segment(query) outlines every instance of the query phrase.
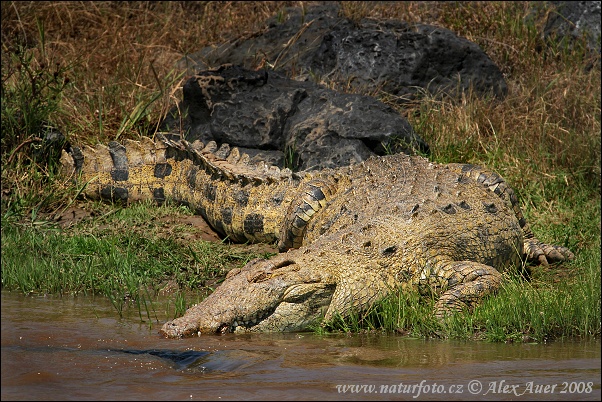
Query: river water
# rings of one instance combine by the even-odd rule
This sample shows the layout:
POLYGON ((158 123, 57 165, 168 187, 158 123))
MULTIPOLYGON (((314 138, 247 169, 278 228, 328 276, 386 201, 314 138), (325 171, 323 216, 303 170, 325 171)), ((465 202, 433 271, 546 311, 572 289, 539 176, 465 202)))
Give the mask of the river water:
POLYGON ((1 299, 1 400, 8 400, 271 400, 544 400, 601 400, 601 342, 558 342, 547 344, 503 344, 415 339, 391 335, 318 335, 311 333, 207 336, 181 340, 162 339, 157 332, 162 323, 142 323, 137 312, 121 320, 107 299, 87 297, 27 297, 18 293, 2 291, 1 299))

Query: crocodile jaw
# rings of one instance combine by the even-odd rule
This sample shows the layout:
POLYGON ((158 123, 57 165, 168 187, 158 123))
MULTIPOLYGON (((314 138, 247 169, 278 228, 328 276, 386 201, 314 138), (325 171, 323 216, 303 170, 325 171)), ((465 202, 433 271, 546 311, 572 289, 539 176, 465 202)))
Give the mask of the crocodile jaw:
POLYGON ((330 305, 335 289, 335 284, 324 283, 313 273, 309 274, 310 270, 302 268, 288 260, 286 265, 277 266, 271 261, 259 260, 250 263, 239 272, 230 276, 205 300, 187 310, 184 316, 165 323, 160 331, 163 336, 170 338, 178 338, 209 334, 217 334, 231 332, 265 332, 306 330, 308 326, 318 322, 330 305))
POLYGON ((335 288, 335 285, 327 285, 319 283, 311 283, 309 284, 299 284, 291 286, 286 290, 283 298, 270 313, 265 315, 257 321, 245 322, 244 320, 237 322, 231 327, 231 331, 239 333, 248 332, 287 332, 307 330, 307 328, 318 323, 323 316, 330 305, 335 288))

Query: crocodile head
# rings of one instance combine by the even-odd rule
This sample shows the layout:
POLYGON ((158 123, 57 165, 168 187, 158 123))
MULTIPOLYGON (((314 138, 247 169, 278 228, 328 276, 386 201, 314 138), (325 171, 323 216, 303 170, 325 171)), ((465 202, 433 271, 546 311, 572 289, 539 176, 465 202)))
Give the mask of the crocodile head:
POLYGON ((352 313, 360 313, 391 292, 398 284, 396 276, 390 273, 399 271, 401 251, 390 246, 393 218, 384 223, 380 221, 367 225, 354 224, 346 230, 323 236, 308 245, 279 254, 269 259, 255 259, 241 269, 230 272, 222 284, 205 300, 187 310, 184 316, 165 323, 160 332, 165 336, 173 338, 229 332, 272 332, 309 330, 311 326, 329 322, 338 317, 344 317, 352 313))
POLYGON ((265 331, 269 332, 302 330, 319 321, 329 306, 335 290, 335 284, 327 279, 321 272, 305 264, 298 264, 291 256, 290 252, 276 256, 271 260, 257 259, 250 262, 244 267, 230 272, 223 283, 205 300, 187 310, 184 316, 165 323, 160 332, 166 337, 176 338, 206 334, 215 334, 230 332, 265 331))

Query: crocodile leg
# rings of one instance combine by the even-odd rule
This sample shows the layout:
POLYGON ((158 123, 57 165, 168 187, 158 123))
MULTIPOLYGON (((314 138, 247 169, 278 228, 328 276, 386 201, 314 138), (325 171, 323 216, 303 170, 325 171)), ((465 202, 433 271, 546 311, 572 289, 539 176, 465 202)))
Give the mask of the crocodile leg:
POLYGON ((394 292, 397 288, 397 284, 393 282, 392 278, 387 279, 385 275, 379 274, 377 267, 368 265, 362 266, 354 261, 347 261, 346 266, 354 274, 338 278, 336 287, 329 307, 324 316, 323 323, 331 322, 337 317, 346 317, 354 313, 363 314, 367 312, 377 301, 394 292))
POLYGON ((471 261, 452 261, 454 262, 441 263, 439 273, 441 279, 444 286, 443 292, 435 305, 435 316, 440 319, 453 312, 457 312, 474 307, 482 298, 497 291, 501 285, 502 281, 502 277, 501 273, 491 266, 471 261))

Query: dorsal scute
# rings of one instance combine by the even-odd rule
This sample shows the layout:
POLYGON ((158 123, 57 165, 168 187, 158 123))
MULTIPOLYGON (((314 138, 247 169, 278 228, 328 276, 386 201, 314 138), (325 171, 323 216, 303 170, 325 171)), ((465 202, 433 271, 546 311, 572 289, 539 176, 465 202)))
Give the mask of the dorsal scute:
POLYGON ((181 155, 183 153, 185 158, 190 160, 198 167, 202 169, 211 176, 216 176, 229 181, 243 184, 252 183, 256 185, 264 183, 272 183, 296 178, 290 169, 281 169, 276 166, 270 165, 263 161, 254 164, 250 162, 250 157, 246 154, 241 153, 238 148, 225 143, 218 146, 215 141, 209 141, 206 145, 199 141, 191 143, 185 140, 171 140, 159 135, 156 143, 164 143, 167 148, 171 148, 181 155))
POLYGON ((102 171, 109 171, 113 168, 113 164, 112 159, 110 155, 108 146, 102 144, 98 144, 94 147, 85 146, 88 155, 93 155, 93 161, 90 166, 95 172, 102 171))
MULTIPOLYGON (((127 158, 129 167, 133 167, 140 166, 154 163, 154 155, 149 152, 150 150, 144 146, 144 144, 138 141, 127 139, 123 143, 126 149, 127 158)), ((153 148, 154 151, 154 145, 153 148)))

